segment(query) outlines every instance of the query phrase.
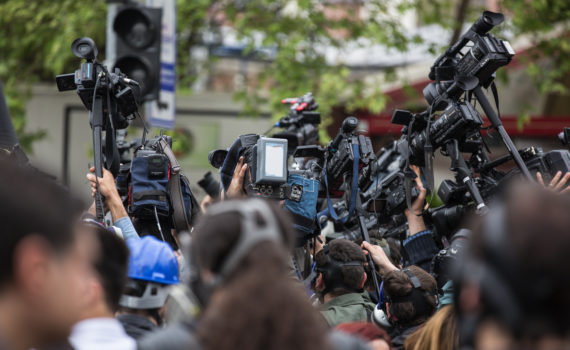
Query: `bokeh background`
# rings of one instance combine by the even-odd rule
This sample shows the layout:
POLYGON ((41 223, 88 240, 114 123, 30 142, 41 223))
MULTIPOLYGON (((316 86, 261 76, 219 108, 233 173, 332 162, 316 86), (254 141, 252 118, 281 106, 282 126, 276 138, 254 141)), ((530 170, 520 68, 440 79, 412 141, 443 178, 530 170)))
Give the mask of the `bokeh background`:
MULTIPOLYGON (((207 170, 216 171, 207 163, 207 154, 212 149, 229 146, 241 133, 262 133, 287 112, 280 99, 313 92, 324 118, 320 141, 325 142, 336 133, 341 122, 348 114, 360 118, 360 129, 370 135, 377 150, 388 141, 399 136, 399 127, 390 125, 391 114, 396 107, 420 111, 428 107, 420 91, 429 83, 427 75, 434 59, 459 37, 485 9, 505 13, 506 21, 494 30, 494 34, 509 41, 517 53, 510 65, 497 71, 502 120, 518 147, 540 146, 545 149, 562 148, 555 135, 570 123, 570 2, 551 0, 375 0, 361 1, 339 0, 227 0, 223 1, 177 0, 177 87, 176 128, 167 132, 175 137, 174 148, 193 186, 207 170)), ((0 3, 0 80, 4 86, 11 114, 21 142, 35 164, 53 173, 88 198, 88 189, 84 175, 92 158, 91 133, 87 114, 75 92, 58 93, 54 75, 72 72, 79 67, 80 60, 71 54, 70 43, 79 36, 91 36, 99 47, 99 62, 105 59, 107 36, 107 9, 119 1, 89 0, 5 0, 0 3)), ((448 174, 448 160, 436 158, 436 183, 448 174)), ((491 137, 488 144, 495 156, 506 153, 499 139, 491 137)), ((134 125, 129 131, 129 137, 140 137, 142 130, 134 125)), ((155 127, 150 134, 160 133, 155 127)))

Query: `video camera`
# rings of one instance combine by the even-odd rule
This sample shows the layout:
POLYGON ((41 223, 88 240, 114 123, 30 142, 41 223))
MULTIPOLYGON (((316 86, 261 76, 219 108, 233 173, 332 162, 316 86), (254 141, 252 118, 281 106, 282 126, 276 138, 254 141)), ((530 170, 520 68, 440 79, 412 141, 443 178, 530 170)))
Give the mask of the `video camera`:
POLYGON ((112 73, 108 72, 107 68, 96 61, 98 51, 93 39, 86 37, 75 39, 71 46, 72 51, 75 56, 85 59, 80 68, 73 73, 57 75, 56 80, 57 86, 59 91, 63 91, 76 90, 82 102, 87 109, 92 111, 96 97, 105 97, 102 101, 103 105, 103 109, 112 115, 113 128, 122 129, 128 126, 126 118, 133 114, 137 111, 139 99, 139 84, 122 73, 117 69, 112 73))
POLYGON ((354 117, 347 117, 343 122, 338 134, 325 148, 314 145, 297 147, 294 156, 296 158, 308 157, 317 159, 317 168, 322 170, 317 176, 321 183, 325 184, 323 196, 341 197, 345 192, 345 184, 347 179, 351 179, 355 184, 351 185, 355 190, 361 180, 363 183, 368 181, 369 176, 362 176, 359 174, 367 174, 375 158, 370 138, 355 132, 358 125, 358 119, 354 117))
MULTIPOLYGON (((372 207, 381 219, 381 221, 403 212, 406 207, 406 195, 404 183, 406 176, 416 177, 415 173, 406 171, 406 160, 399 149, 403 145, 395 141, 388 145, 383 147, 377 155, 377 160, 371 168, 375 168, 369 177, 371 180, 369 186, 362 189, 360 196, 363 208, 368 208, 372 207), (380 208, 378 209, 378 203, 380 203, 380 208)), ((412 200, 420 194, 414 186, 411 190, 412 200)))
POLYGON ((274 138, 268 138, 254 134, 240 135, 241 147, 239 155, 244 157, 244 161, 248 166, 246 177, 244 183, 244 189, 249 196, 258 196, 275 199, 284 199, 291 197, 300 199, 300 195, 294 190, 290 190, 287 185, 288 174, 287 163, 288 158, 287 156, 288 142, 286 139, 274 138))
MULTIPOLYGON (((427 224, 435 228, 437 236, 450 238, 459 227, 465 214, 474 211, 482 214, 486 212, 485 202, 500 193, 505 184, 515 177, 522 175, 532 180, 536 172, 540 172, 548 182, 557 171, 564 173, 570 170, 570 152, 558 150, 545 153, 534 147, 517 150, 503 126, 498 114, 491 106, 481 88, 492 87, 496 98, 496 91, 493 82, 495 71, 510 62, 515 53, 507 42, 496 38, 487 32, 503 21, 503 15, 486 11, 458 41, 436 60, 429 74, 430 79, 436 80, 424 88, 424 95, 430 106, 425 112, 414 114, 405 111, 395 110, 392 123, 403 125, 402 131, 403 135, 392 148, 396 155, 390 154, 393 158, 402 157, 406 164, 422 165, 431 190, 433 183, 432 159, 434 151, 439 148, 451 161, 451 169, 455 175, 455 179, 444 179, 439 187, 438 195, 445 204, 438 208, 433 208, 423 213, 427 224), (483 119, 471 103, 472 92, 480 104, 492 127, 497 130, 510 153, 492 161, 487 154, 482 134, 483 119), (506 172, 500 171, 497 167, 513 159, 518 166, 506 172), (471 157, 466 162, 461 153, 470 153, 471 157), (438 117, 432 118, 438 110, 442 110, 438 117)), ((391 176, 403 179, 389 192, 394 192, 394 198, 401 198, 397 194, 405 190, 407 199, 413 196, 409 187, 410 179, 400 173, 391 176)), ((378 195, 372 185, 364 195, 366 200, 378 195)), ((387 174, 384 179, 391 177, 387 174)))
POLYGON ((207 172, 204 176, 197 184, 205 191, 207 195, 214 199, 219 199, 220 195, 220 183, 216 180, 214 178, 211 172, 207 172))
MULTIPOLYGON (((115 139, 115 130, 127 128, 128 124, 128 117, 137 113, 138 103, 138 83, 122 74, 117 68, 114 73, 108 72, 107 68, 96 61, 98 50, 93 40, 84 36, 73 41, 71 48, 74 55, 86 60, 76 72, 56 76, 56 81, 59 91, 76 90, 84 105, 90 111, 90 122, 93 133, 93 143, 95 175, 102 178, 103 160, 106 168, 116 176, 120 169, 120 158, 115 139), (102 131, 106 132, 105 137, 106 145, 103 159, 102 131)), ((96 195, 96 208, 97 218, 102 222, 104 217, 102 196, 97 188, 96 195)))
POLYGON ((504 21, 504 16, 500 13, 485 11, 459 40, 445 51, 435 62, 430 69, 429 78, 435 82, 428 84, 423 91, 424 96, 430 105, 451 85, 455 77, 475 77, 484 88, 490 87, 497 69, 510 63, 515 53, 508 41, 498 39, 488 32, 504 21), (466 47, 470 48, 465 52, 460 52, 466 47), (466 46, 471 42, 473 46, 466 46))
POLYGON ((271 137, 286 139, 288 142, 288 154, 292 155, 297 147, 303 145, 309 145, 316 144, 319 138, 318 131, 318 126, 321 122, 321 114, 314 111, 319 107, 311 93, 308 93, 298 98, 287 98, 282 100, 283 104, 291 105, 289 114, 280 119, 274 126, 285 129, 285 130, 276 133, 271 137))
POLYGON ((405 125, 402 131, 403 135, 401 142, 408 144, 410 164, 421 166, 425 166, 425 156, 424 152, 427 140, 429 140, 434 151, 443 146, 449 140, 459 140, 459 147, 461 152, 476 152, 481 145, 481 141, 480 129, 483 123, 481 116, 470 103, 464 102, 454 102, 449 104, 436 120, 430 123, 428 112, 424 112, 419 114, 413 114, 407 111, 399 110, 394 111, 392 119, 393 124, 405 125))

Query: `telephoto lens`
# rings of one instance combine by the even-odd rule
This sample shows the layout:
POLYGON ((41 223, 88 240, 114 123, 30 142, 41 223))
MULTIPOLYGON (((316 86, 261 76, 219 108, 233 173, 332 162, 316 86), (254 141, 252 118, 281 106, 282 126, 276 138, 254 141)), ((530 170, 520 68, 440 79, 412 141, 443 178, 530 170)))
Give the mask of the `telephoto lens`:
POLYGON ((199 182, 198 180, 198 185, 211 197, 214 199, 218 199, 220 195, 220 183, 214 179, 214 178, 211 172, 207 172, 204 176, 199 182))

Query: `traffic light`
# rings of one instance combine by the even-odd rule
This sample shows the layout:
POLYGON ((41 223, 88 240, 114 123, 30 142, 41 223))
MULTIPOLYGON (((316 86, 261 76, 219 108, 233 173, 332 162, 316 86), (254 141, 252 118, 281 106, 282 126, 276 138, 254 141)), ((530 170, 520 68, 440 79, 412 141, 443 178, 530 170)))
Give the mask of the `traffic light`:
POLYGON ((120 6, 112 24, 116 39, 116 59, 113 67, 119 69, 130 78, 138 82, 140 87, 142 101, 150 101, 158 99, 160 84, 160 68, 162 13, 162 9, 139 6, 120 6))

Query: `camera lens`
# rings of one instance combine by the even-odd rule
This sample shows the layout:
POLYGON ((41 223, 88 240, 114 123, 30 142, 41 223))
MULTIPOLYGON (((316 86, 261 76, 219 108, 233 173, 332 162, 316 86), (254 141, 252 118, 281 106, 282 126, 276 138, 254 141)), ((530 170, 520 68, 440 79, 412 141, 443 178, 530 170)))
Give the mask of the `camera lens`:
POLYGON ((98 53, 97 47, 92 39, 88 37, 81 37, 83 38, 78 38, 74 40, 71 46, 72 53, 77 57, 89 60, 94 60, 98 53))
POLYGON ((223 149, 218 149, 210 152, 208 156, 209 163, 215 168, 220 168, 223 164, 228 153, 228 151, 223 149))
POLYGON ((78 52, 82 54, 87 54, 89 52, 90 48, 87 44, 82 44, 78 46, 78 52))
MULTIPOLYGON (((435 100, 443 93, 445 92, 448 87, 452 84, 452 81, 439 82, 441 83, 433 82, 427 85, 423 90, 424 99, 425 98, 429 105, 432 105, 435 100)), ((444 103, 440 103, 438 106, 434 106, 436 110, 444 107, 445 105, 444 103)))

